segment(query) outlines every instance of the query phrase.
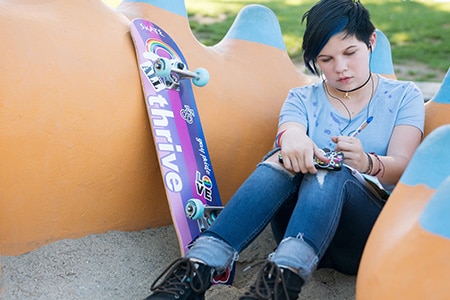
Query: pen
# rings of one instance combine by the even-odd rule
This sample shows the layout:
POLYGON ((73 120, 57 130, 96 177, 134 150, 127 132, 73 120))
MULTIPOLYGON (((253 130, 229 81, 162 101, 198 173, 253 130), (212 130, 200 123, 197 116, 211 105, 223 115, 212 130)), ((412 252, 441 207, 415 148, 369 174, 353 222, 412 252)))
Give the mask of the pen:
POLYGON ((371 117, 368 117, 366 121, 361 124, 356 131, 353 132, 350 136, 350 137, 354 137, 360 133, 373 119, 373 116, 369 116, 371 117))

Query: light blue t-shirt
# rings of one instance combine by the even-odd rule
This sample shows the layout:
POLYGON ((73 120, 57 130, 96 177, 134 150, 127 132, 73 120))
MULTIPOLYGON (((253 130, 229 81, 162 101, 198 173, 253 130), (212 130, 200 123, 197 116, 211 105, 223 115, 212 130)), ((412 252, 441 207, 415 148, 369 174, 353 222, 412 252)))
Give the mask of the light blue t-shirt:
POLYGON ((324 89, 323 82, 318 82, 314 84, 292 89, 282 107, 279 120, 279 125, 288 122, 297 122, 306 126, 308 135, 316 144, 320 148, 334 149, 336 144, 331 141, 331 136, 349 135, 359 127, 369 116, 373 116, 371 123, 362 131, 357 136, 366 152, 374 152, 382 156, 386 155, 389 143, 394 127, 398 125, 408 125, 415 126, 423 132, 424 122, 424 103, 423 96, 420 90, 414 83, 410 82, 393 80, 378 76, 378 85, 370 103, 356 115, 352 116, 350 124, 348 116, 341 115, 330 103, 324 89))

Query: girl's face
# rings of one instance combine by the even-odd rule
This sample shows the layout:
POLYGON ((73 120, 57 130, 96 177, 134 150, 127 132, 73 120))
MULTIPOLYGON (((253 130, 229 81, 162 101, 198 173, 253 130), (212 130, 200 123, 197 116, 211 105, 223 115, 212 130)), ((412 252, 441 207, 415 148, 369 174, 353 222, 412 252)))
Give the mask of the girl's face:
MULTIPOLYGON (((335 88, 343 90, 350 90, 358 87, 364 83, 367 79, 370 71, 369 66, 371 49, 363 42, 359 41, 353 34, 345 37, 345 33, 338 33, 330 38, 317 57, 317 63, 322 71, 327 80, 328 84, 335 88)), ((375 33, 369 38, 372 45, 372 49, 375 47, 376 35, 375 33)))

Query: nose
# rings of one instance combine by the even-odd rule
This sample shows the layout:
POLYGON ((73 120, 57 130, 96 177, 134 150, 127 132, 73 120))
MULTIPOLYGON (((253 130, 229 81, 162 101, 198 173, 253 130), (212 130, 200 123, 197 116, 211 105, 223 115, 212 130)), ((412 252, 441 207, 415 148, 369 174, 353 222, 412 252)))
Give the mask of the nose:
POLYGON ((336 58, 335 63, 335 69, 338 74, 340 74, 348 70, 347 61, 345 59, 341 58, 336 58))

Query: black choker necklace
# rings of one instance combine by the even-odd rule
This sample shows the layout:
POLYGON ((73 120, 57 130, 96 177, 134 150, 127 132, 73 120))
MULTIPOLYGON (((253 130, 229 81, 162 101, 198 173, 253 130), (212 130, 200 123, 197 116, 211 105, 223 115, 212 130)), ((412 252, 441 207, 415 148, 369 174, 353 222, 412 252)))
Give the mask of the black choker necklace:
POLYGON ((362 88, 367 85, 368 82, 370 81, 372 74, 373 73, 369 72, 369 76, 367 80, 361 85, 359 87, 349 90, 343 90, 336 88, 335 89, 339 91, 344 93, 344 98, 349 99, 350 99, 349 93, 353 92, 362 88))

